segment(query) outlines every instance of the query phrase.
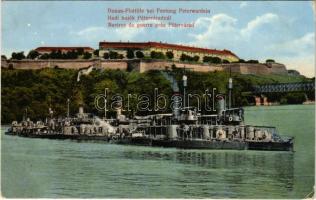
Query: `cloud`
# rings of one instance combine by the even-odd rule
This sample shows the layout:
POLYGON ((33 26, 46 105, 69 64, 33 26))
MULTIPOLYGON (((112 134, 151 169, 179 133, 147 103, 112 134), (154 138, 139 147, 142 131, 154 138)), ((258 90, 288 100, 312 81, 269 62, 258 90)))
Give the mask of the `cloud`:
POLYGON ((218 14, 211 17, 204 17, 198 18, 195 22, 196 26, 200 29, 201 28, 205 28, 206 30, 204 32, 202 31, 196 34, 192 33, 189 35, 195 39, 195 41, 191 42, 191 44, 198 45, 207 45, 212 42, 212 46, 221 46, 226 43, 235 39, 234 36, 236 36, 238 30, 236 28, 237 19, 234 18, 226 14, 221 13, 223 14, 218 14))
POLYGON ((305 55, 315 51, 315 33, 306 33, 306 34, 300 37, 291 39, 291 40, 276 44, 271 45, 267 48, 271 51, 275 51, 273 52, 278 53, 283 52, 281 53, 288 55, 286 56, 301 55, 305 55))
MULTIPOLYGON (((142 34, 146 34, 149 30, 150 28, 141 27, 139 28, 132 28, 128 26, 121 28, 114 28, 102 26, 94 26, 90 27, 87 27, 77 32, 71 31, 70 34, 76 37, 76 40, 78 40, 86 42, 97 42, 106 39, 110 39, 114 41, 118 41, 120 40, 125 41, 132 40, 136 40, 141 37, 139 36, 142 34)), ((147 20, 143 21, 138 21, 134 23, 141 24, 147 24, 151 23, 154 24, 158 24, 162 21, 156 20, 147 20)), ((167 29, 165 28, 154 28, 157 30, 167 29)))
POLYGON ((240 4, 240 8, 243 8, 248 6, 248 3, 246 2, 241 2, 240 4))
POLYGON ((278 19, 278 15, 271 13, 267 13, 263 15, 259 16, 252 20, 248 22, 244 28, 238 28, 237 24, 238 20, 235 18, 223 13, 208 17, 204 17, 198 18, 195 22, 196 26, 200 28, 206 28, 206 30, 196 34, 190 34, 191 37, 195 38, 195 44, 203 44, 212 42, 214 47, 214 44, 218 44, 222 46, 221 44, 226 44, 229 42, 235 44, 239 41, 247 42, 254 32, 260 28, 267 25, 267 24, 271 24, 275 23, 278 19))
POLYGON ((85 40, 93 40, 100 37, 104 36, 106 32, 106 28, 104 27, 88 27, 75 33, 73 32, 70 33, 77 36, 85 40))
POLYGON ((188 43, 192 45, 202 46, 211 48, 214 47, 224 49, 229 49, 236 53, 240 57, 246 59, 257 59, 263 61, 269 58, 275 59, 277 61, 282 62, 291 68, 297 69, 303 74, 309 76, 314 76, 315 50, 315 34, 312 32, 305 33, 304 35, 297 37, 292 36, 289 32, 287 21, 281 20, 279 16, 273 13, 266 13, 250 20, 243 26, 238 25, 238 19, 223 13, 208 17, 202 17, 196 20, 195 24, 199 27, 198 32, 187 34, 194 40, 188 43))
POLYGON ((279 57, 278 59, 279 61, 287 66, 287 69, 293 69, 297 70, 302 74, 310 78, 315 77, 315 56, 313 55, 305 55, 307 56, 291 57, 279 57))
POLYGON ((134 39, 137 35, 143 31, 143 29, 133 28, 125 27, 127 28, 108 28, 101 26, 95 26, 91 27, 88 27, 77 32, 71 31, 70 34, 74 36, 76 40, 86 42, 92 43, 93 42, 97 42, 105 39, 110 38, 113 40, 130 40, 134 39))
POLYGON ((271 13, 266 13, 266 14, 259 16, 258 15, 255 19, 248 22, 247 26, 240 31, 242 35, 248 36, 251 35, 254 30, 257 29, 262 26, 266 24, 271 24, 277 21, 279 17, 278 16, 278 15, 271 13))
POLYGON ((278 55, 278 61, 284 63, 290 69, 295 69, 299 71, 304 75, 308 77, 315 77, 315 33, 307 33, 302 36, 297 38, 293 38, 287 41, 271 45, 267 47, 269 52, 274 55, 278 55))

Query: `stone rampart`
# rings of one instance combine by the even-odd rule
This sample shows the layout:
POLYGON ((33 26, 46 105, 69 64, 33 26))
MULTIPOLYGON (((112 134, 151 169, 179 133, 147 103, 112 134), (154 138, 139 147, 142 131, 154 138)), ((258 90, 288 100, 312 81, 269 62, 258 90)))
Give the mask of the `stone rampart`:
POLYGON ((262 75, 275 74, 282 74, 286 75, 287 71, 285 65, 277 63, 268 63, 264 64, 258 63, 240 63, 218 64, 209 65, 205 64, 195 64, 189 63, 168 61, 162 60, 140 60, 136 59, 132 60, 101 60, 95 59, 87 60, 80 59, 76 60, 2 60, 1 66, 6 68, 11 67, 15 69, 31 69, 54 68, 75 69, 79 69, 86 68, 90 66, 97 66, 106 69, 133 70, 137 71, 141 73, 151 70, 163 70, 167 68, 171 69, 173 65, 178 68, 185 68, 197 72, 229 71, 244 74, 258 74, 262 75))

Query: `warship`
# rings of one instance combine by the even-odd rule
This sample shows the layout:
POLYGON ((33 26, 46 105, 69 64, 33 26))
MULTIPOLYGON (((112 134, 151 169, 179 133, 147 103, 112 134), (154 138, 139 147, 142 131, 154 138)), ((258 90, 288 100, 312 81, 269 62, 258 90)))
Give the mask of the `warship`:
MULTIPOLYGON (((129 118, 122 114, 121 109, 117 109, 116 117, 112 119, 102 118, 84 112, 83 107, 79 107, 79 112, 73 117, 69 117, 69 100, 67 117, 59 118, 50 117, 44 121, 33 122, 27 117, 21 122, 13 121, 6 134, 34 138, 64 139, 85 140, 101 140, 109 143, 131 145, 139 145, 159 147, 170 147, 186 149, 220 149, 245 150, 294 151, 293 146, 293 137, 282 136, 277 133, 277 127, 248 125, 244 124, 244 112, 243 108, 231 108, 230 104, 231 98, 232 81, 230 77, 229 84, 229 106, 226 108, 226 100, 224 95, 216 98, 216 114, 202 114, 194 107, 184 106, 178 109, 172 109, 172 113, 158 114, 143 116, 136 116, 129 118)), ((187 77, 183 75, 183 88, 186 89, 187 81, 187 77)), ((179 92, 177 87, 174 91, 179 92)), ((185 95, 185 89, 182 95, 185 95)))

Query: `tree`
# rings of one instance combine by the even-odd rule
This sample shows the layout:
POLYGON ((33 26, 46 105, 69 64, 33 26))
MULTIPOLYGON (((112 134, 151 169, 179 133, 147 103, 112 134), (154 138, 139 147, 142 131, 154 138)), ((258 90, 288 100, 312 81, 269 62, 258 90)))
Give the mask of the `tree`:
POLYGON ((136 53, 136 57, 140 59, 144 58, 144 53, 141 51, 137 51, 136 53))
POLYGON ((78 53, 75 51, 68 51, 65 55, 65 59, 77 59, 78 57, 78 53))
POLYGON ((199 60, 199 56, 195 56, 193 57, 185 54, 181 54, 180 59, 182 61, 187 61, 192 62, 193 61, 197 62, 199 60))
POLYGON ((50 58, 53 59, 63 59, 65 57, 62 53, 61 50, 57 50, 59 51, 52 51, 50 54, 50 58))
POLYGON ((57 55, 56 57, 56 51, 55 50, 51 52, 50 55, 51 60, 52 59, 56 59, 57 55))
POLYGON ((132 49, 128 49, 127 52, 126 56, 128 59, 132 59, 136 56, 134 56, 134 51, 132 49))
POLYGON ((247 62, 243 59, 239 59, 239 63, 244 63, 247 62))
POLYGON ((212 63, 216 64, 220 64, 222 62, 220 58, 218 57, 212 57, 212 61, 211 59, 212 63))
POLYGON ((156 56, 156 52, 155 51, 151 51, 151 55, 150 53, 152 59, 154 59, 156 56))
POLYGON ((124 57, 124 55, 122 54, 118 54, 118 59, 123 59, 124 57))
POLYGON ((248 60, 247 63, 259 63, 259 61, 257 60, 248 60))
POLYGON ((63 59, 64 58, 64 54, 60 51, 62 50, 58 50, 56 55, 58 59, 63 59))
POLYGON ((50 57, 50 55, 46 53, 43 54, 39 56, 41 57, 38 58, 43 59, 49 59, 50 57))
POLYGON ((289 93, 286 95, 287 103, 290 104, 302 104, 305 100, 306 102, 306 98, 304 93, 289 93))
POLYGON ((40 54, 36 51, 34 50, 32 50, 28 53, 27 58, 29 59, 33 59, 37 58, 40 54))
POLYGON ((95 50, 94 50, 93 54, 98 57, 99 55, 99 50, 97 49, 95 50))
POLYGON ((109 52, 108 54, 107 52, 103 54, 103 58, 105 59, 109 59, 110 57, 109 56, 109 52))
POLYGON ((14 52, 12 53, 11 58, 14 59, 20 60, 25 59, 25 56, 23 51, 19 52, 16 52, 18 53, 14 52))
POLYGON ((109 54, 109 58, 112 59, 118 59, 118 53, 114 51, 110 51, 109 54))
POLYGON ((174 56, 173 52, 169 51, 168 52, 167 50, 166 55, 168 59, 173 59, 174 57, 174 56))
POLYGON ((176 65, 174 64, 171 65, 171 70, 174 71, 177 69, 176 65))
POLYGON ((83 55, 85 51, 84 50, 83 48, 77 48, 77 54, 79 55, 83 55))
POLYGON ((275 63, 275 60, 272 59, 268 59, 267 58, 266 63, 271 62, 271 63, 275 63))
POLYGON ((198 62, 200 57, 196 55, 196 56, 193 57, 193 61, 198 62))
POLYGON ((92 56, 92 54, 88 52, 84 52, 83 57, 85 59, 90 59, 92 56))
POLYGON ((203 58, 203 62, 207 63, 211 63, 218 64, 222 63, 222 60, 218 57, 204 56, 203 58))
POLYGON ((151 54, 151 58, 154 59, 164 59, 165 57, 165 55, 161 52, 152 51, 151 54))
POLYGON ((205 63, 210 62, 210 57, 208 56, 204 56, 203 59, 204 64, 205 63))
POLYGON ((181 54, 180 59, 181 61, 185 61, 186 59, 186 54, 181 54))

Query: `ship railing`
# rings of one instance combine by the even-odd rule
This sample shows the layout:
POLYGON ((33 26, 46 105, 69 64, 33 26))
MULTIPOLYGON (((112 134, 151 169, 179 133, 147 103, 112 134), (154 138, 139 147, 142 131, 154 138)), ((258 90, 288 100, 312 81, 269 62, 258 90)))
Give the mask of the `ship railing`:
POLYGON ((277 130, 276 127, 268 126, 259 126, 245 125, 248 127, 252 127, 256 129, 266 130, 270 133, 272 134, 272 139, 275 141, 289 141, 293 139, 293 137, 291 136, 284 135, 280 135, 277 130))
POLYGON ((198 120, 199 124, 208 125, 217 125, 218 123, 218 115, 201 115, 203 116, 198 116, 198 120))

